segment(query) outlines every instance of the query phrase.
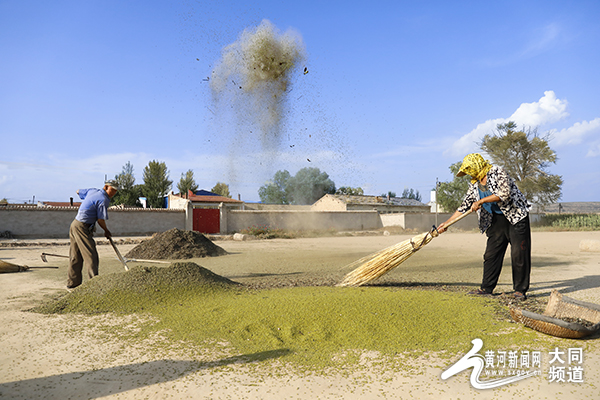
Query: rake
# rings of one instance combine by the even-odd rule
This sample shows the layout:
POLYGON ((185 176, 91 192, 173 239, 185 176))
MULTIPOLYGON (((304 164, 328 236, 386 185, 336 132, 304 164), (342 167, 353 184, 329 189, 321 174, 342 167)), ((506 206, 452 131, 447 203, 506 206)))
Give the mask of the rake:
MULTIPOLYGON (((346 275, 344 279, 338 286, 361 286, 380 277, 398 266, 440 234, 434 225, 431 230, 362 258, 346 266, 346 268, 356 268, 346 275)), ((473 210, 469 210, 448 223, 443 228, 447 228, 470 214, 473 210)))
MULTIPOLYGON (((131 259, 123 257, 120 253, 113 241, 110 238, 110 243, 115 251, 117 257, 121 262, 124 266, 127 271, 128 269, 127 262, 140 262, 155 263, 172 264, 168 261, 164 261, 145 259, 131 259)), ((41 258, 43 262, 48 262, 47 258, 48 256, 55 257, 66 258, 70 257, 67 255, 63 255, 47 253, 41 253, 41 258)), ((51 267, 54 268, 59 268, 57 267, 51 267)))

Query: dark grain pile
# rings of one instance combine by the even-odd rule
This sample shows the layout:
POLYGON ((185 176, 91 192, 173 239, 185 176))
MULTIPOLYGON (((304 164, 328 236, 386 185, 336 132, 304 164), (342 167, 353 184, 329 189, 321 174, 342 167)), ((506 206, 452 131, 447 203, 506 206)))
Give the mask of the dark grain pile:
POLYGON ((200 233, 191 231, 182 231, 176 228, 173 228, 139 244, 126 254, 124 258, 140 259, 171 260, 210 257, 225 255, 228 254, 224 249, 216 245, 209 239, 200 233))

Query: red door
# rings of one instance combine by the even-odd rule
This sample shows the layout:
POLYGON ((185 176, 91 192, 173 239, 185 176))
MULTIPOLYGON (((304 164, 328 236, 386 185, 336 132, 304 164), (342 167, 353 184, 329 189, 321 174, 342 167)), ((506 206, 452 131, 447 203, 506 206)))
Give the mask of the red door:
POLYGON ((220 233, 220 209, 193 209, 193 230, 203 233, 220 233))

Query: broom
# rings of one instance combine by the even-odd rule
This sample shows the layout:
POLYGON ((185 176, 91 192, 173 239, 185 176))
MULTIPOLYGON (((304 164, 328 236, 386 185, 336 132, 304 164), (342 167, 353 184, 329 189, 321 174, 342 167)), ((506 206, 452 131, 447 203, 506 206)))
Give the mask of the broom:
MULTIPOLYGON (((431 230, 372 254, 362 258, 346 266, 346 268, 356 268, 346 275, 344 279, 338 286, 360 286, 378 278, 395 268, 416 252, 429 243, 435 237, 440 236, 435 225, 431 230)), ((446 224, 444 228, 447 228, 470 214, 473 210, 468 211, 446 224)))

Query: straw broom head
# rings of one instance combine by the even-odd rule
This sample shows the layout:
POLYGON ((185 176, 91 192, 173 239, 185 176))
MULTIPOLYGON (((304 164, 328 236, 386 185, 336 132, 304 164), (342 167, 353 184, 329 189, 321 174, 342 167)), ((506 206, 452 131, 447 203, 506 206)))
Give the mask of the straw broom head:
POLYGON ((430 242, 433 238, 439 234, 435 231, 432 231, 421 234, 358 260, 348 265, 348 267, 358 267, 346 275, 344 279, 338 286, 360 286, 365 284, 380 277, 396 267, 407 259, 418 250, 430 242))
MULTIPOLYGON (((367 256, 352 263, 346 267, 355 269, 346 275, 344 279, 338 286, 360 286, 378 278, 395 268, 424 246, 428 244, 433 238, 440 235, 435 226, 431 231, 421 234, 380 251, 367 256)), ((472 210, 471 209, 444 225, 447 228, 470 214, 472 210)))

